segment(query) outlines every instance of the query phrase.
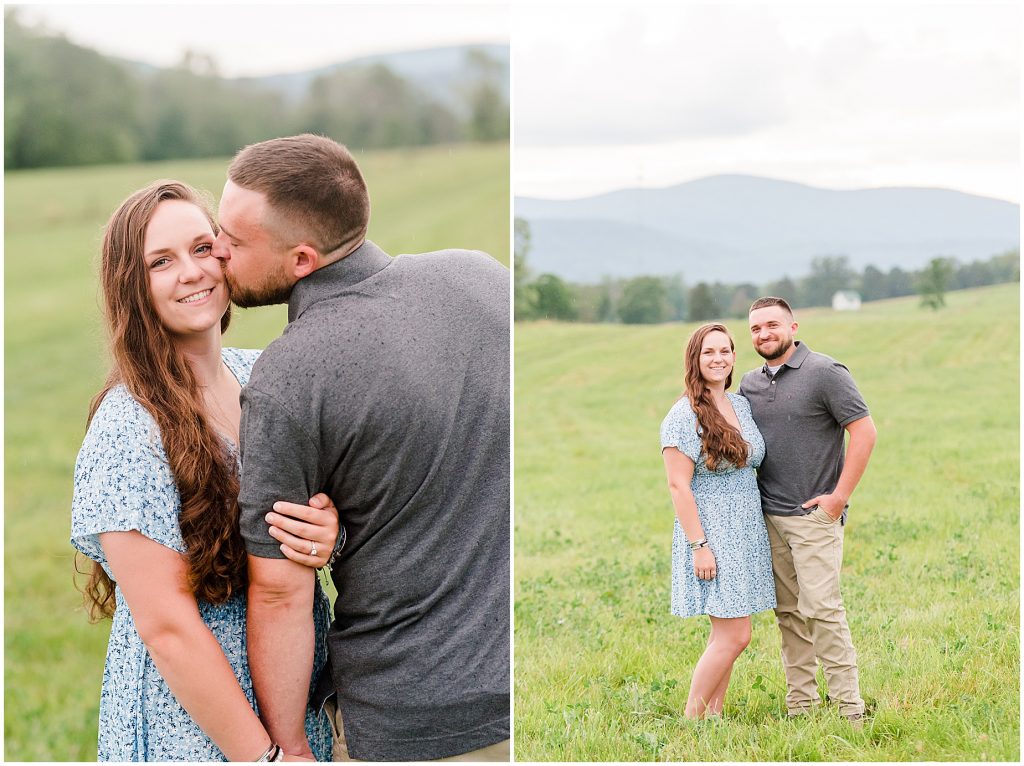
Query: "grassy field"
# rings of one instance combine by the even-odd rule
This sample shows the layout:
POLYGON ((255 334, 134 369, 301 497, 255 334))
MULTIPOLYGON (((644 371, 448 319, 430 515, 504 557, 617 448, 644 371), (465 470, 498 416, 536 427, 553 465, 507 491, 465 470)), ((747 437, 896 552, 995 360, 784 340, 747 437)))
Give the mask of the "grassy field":
MULTIPOLYGON (((673 511, 659 454, 658 426, 682 388, 682 351, 693 325, 631 326, 517 324, 515 335, 515 758, 528 761, 901 761, 1019 761, 1019 285, 1013 284, 947 294, 949 307, 936 313, 918 308, 915 298, 865 304, 862 312, 800 311, 800 339, 849 365, 870 407, 880 435, 868 472, 853 498, 846 532, 843 591, 860 666, 862 693, 873 709, 862 730, 854 730, 831 709, 805 720, 786 721, 778 634, 771 612, 755 615, 752 644, 736 665, 722 722, 690 723, 683 714, 692 669, 706 642, 707 618, 680 619, 669 614, 670 558, 673 511)), ((740 372, 759 365, 741 321, 729 321, 737 337, 740 372)))
MULTIPOLYGON (((157 178, 173 177, 220 194, 228 161, 221 160, 7 173, 5 191, 5 690, 5 760, 95 760, 99 692, 109 623, 89 626, 72 582, 73 550, 68 542, 73 466, 83 436, 88 402, 101 385, 107 366, 96 276, 101 229, 118 202, 133 190, 157 178)), ((373 202, 370 237, 391 254, 455 247, 482 249, 509 264, 509 156, 507 143, 371 153, 358 156, 373 202)), ((262 347, 279 334, 286 320, 283 306, 238 312, 225 341, 232 346, 262 347)))

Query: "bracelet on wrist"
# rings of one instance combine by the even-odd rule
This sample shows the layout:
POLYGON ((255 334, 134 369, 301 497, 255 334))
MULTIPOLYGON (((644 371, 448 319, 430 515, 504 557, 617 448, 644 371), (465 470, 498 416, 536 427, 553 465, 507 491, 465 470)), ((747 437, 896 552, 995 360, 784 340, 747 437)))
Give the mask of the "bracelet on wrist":
POLYGON ((706 538, 702 538, 695 541, 689 541, 688 544, 691 550, 695 551, 700 548, 704 547, 708 547, 708 542, 706 538))
POLYGON ((328 569, 332 567, 341 551, 344 547, 347 540, 347 533, 346 528, 342 525, 339 530, 339 534, 336 543, 328 560, 321 568, 324 569, 328 569))
POLYGON ((273 742, 270 745, 267 749, 255 762, 279 762, 283 761, 284 755, 284 751, 280 746, 273 742))
POLYGON ((270 744, 267 748, 258 758, 254 759, 254 762, 267 762, 269 757, 273 752, 276 746, 272 740, 270 744))

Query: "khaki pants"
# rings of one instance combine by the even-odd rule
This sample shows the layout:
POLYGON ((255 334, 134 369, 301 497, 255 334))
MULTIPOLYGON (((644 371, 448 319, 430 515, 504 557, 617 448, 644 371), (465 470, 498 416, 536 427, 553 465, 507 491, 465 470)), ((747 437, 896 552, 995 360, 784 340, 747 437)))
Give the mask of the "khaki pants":
POLYGON ((770 543, 777 600, 776 614, 781 636, 782 656, 787 682, 786 705, 791 715, 803 712, 821 702, 817 689, 815 659, 821 664, 827 682, 829 697, 837 702, 842 715, 864 714, 864 704, 860 695, 856 656, 840 595, 839 579, 842 560, 843 526, 817 507, 807 516, 765 516, 770 543))
MULTIPOLYGON (((485 762, 510 762, 510 740, 506 739, 483 748, 465 753, 435 760, 442 761, 464 762, 468 761, 485 762)), ((344 727, 342 717, 335 700, 331 698, 325 705, 325 709, 332 726, 334 738, 332 754, 332 760, 336 762, 347 761, 359 761, 349 756, 344 733, 344 727)))

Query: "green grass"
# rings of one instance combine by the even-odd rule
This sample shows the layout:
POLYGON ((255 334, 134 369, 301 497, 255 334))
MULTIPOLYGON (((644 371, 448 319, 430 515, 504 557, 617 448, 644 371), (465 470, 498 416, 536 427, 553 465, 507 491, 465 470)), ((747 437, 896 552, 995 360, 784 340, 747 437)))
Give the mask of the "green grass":
MULTIPOLYGON (((658 426, 682 388, 682 350, 693 325, 627 326, 516 324, 515 339, 515 758, 526 761, 1019 760, 1019 285, 1005 285, 947 294, 949 307, 936 313, 918 308, 915 298, 866 304, 859 314, 801 311, 800 339, 849 365, 872 411, 880 435, 869 468, 852 500, 845 545, 843 592, 859 662, 862 693, 875 710, 858 732, 830 709, 808 720, 786 721, 778 634, 771 612, 754 615, 752 643, 736 664, 722 722, 690 723, 683 714, 692 669, 707 639, 707 618, 680 619, 669 614, 670 556, 673 511, 659 453, 658 426)), ((740 372, 759 365, 741 321, 729 321, 737 337, 740 372)))
MULTIPOLYGON (((89 626, 72 582, 73 550, 68 542, 73 465, 84 432, 88 401, 101 385, 107 366, 96 274, 102 226, 122 198, 155 178, 177 178, 220 195, 229 159, 7 173, 5 188, 5 760, 95 760, 99 692, 109 623, 89 626)), ((509 156, 507 143, 368 153, 359 157, 374 205, 369 236, 391 254, 455 247, 483 249, 505 264, 509 264, 509 156)), ((225 343, 246 347, 262 347, 279 334, 286 321, 283 306, 237 312, 225 343)))

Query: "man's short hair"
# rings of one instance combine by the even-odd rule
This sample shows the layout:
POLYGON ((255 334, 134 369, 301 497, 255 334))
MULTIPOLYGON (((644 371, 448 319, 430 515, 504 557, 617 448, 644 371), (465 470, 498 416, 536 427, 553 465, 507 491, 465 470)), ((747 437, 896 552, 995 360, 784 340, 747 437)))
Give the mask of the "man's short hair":
POLYGON ((759 298, 753 302, 748 311, 748 314, 757 309, 773 306, 778 306, 782 308, 792 317, 793 311, 789 303, 783 298, 771 296, 767 296, 759 298))
POLYGON ((314 246, 324 255, 338 251, 340 257, 347 254, 365 239, 369 221, 370 205, 366 186, 357 164, 346 147, 328 138, 311 134, 273 139, 250 145, 239 151, 228 169, 228 178, 236 185, 265 195, 270 209, 269 218, 261 223, 287 248, 303 242, 314 246))

